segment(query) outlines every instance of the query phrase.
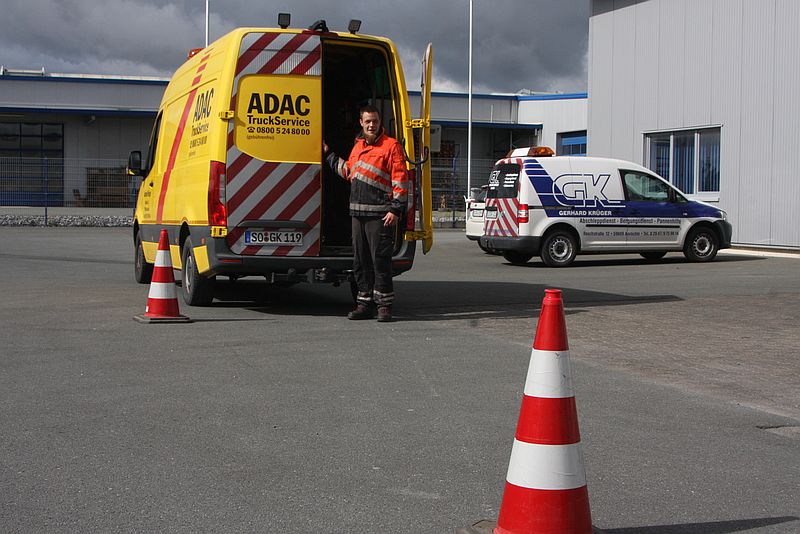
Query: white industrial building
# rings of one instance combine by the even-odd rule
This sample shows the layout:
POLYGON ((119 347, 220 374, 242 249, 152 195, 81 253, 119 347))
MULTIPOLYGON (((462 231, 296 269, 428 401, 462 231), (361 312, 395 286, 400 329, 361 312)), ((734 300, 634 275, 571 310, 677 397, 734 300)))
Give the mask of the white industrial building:
POLYGON ((631 160, 654 170, 697 199, 712 202, 728 212, 733 228, 733 242, 741 245, 800 248, 800 179, 800 99, 796 96, 800 85, 800 43, 796 35, 800 25, 800 2, 793 0, 593 0, 590 6, 588 154, 631 160))

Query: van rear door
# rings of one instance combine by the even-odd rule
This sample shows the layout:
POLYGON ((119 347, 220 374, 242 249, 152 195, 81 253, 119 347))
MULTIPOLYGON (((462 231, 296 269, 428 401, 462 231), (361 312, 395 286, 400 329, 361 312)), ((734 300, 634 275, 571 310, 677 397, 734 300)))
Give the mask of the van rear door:
POLYGON ((517 218, 518 202, 519 178, 521 167, 521 160, 515 159, 513 160, 504 160, 496 165, 489 178, 484 215, 484 234, 489 237, 518 237, 519 227, 517 218))
POLYGON ((227 138, 227 173, 226 190, 228 222, 227 242, 232 252, 243 255, 318 256, 320 249, 320 211, 321 205, 320 176, 322 127, 321 54, 320 36, 312 33, 270 32, 252 32, 244 35, 240 45, 232 90, 231 107, 234 116, 229 122, 227 138))
POLYGON ((430 134, 430 115, 432 68, 432 44, 429 42, 423 57, 422 67, 420 119, 423 123, 420 153, 423 158, 420 180, 421 196, 421 218, 424 236, 423 241, 423 253, 426 254, 432 247, 433 238, 431 180, 431 164, 429 153, 431 143, 430 134))

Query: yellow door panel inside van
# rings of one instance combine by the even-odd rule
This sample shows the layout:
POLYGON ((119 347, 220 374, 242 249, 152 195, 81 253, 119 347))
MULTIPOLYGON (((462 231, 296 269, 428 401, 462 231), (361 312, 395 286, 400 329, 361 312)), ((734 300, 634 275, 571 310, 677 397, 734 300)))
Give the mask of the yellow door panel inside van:
POLYGON ((322 130, 322 112, 321 77, 306 75, 270 74, 264 75, 258 74, 241 77, 238 86, 235 119, 235 143, 241 151, 261 160, 274 162, 317 163, 321 160, 322 130))

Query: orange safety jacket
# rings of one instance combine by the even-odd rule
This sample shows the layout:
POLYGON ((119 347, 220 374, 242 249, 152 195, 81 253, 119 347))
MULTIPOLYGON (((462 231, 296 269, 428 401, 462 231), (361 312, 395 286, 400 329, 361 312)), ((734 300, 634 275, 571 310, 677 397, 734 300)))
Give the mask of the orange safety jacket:
POLYGON ((400 143, 381 131, 374 143, 368 144, 362 133, 357 138, 347 162, 330 152, 327 159, 329 164, 337 174, 351 182, 350 205, 350 214, 358 216, 381 216, 389 212, 401 217, 406 208, 409 190, 409 183, 404 153, 400 143))

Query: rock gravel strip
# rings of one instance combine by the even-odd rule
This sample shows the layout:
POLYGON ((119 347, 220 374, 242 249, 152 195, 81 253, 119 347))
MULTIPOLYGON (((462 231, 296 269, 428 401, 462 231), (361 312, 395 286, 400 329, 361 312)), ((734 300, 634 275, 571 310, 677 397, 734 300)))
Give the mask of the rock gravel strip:
POLYGON ((96 215, 79 215, 71 216, 61 215, 49 216, 45 225, 45 216, 15 215, 0 215, 0 226, 39 226, 62 227, 127 227, 132 226, 132 217, 128 216, 96 215))

